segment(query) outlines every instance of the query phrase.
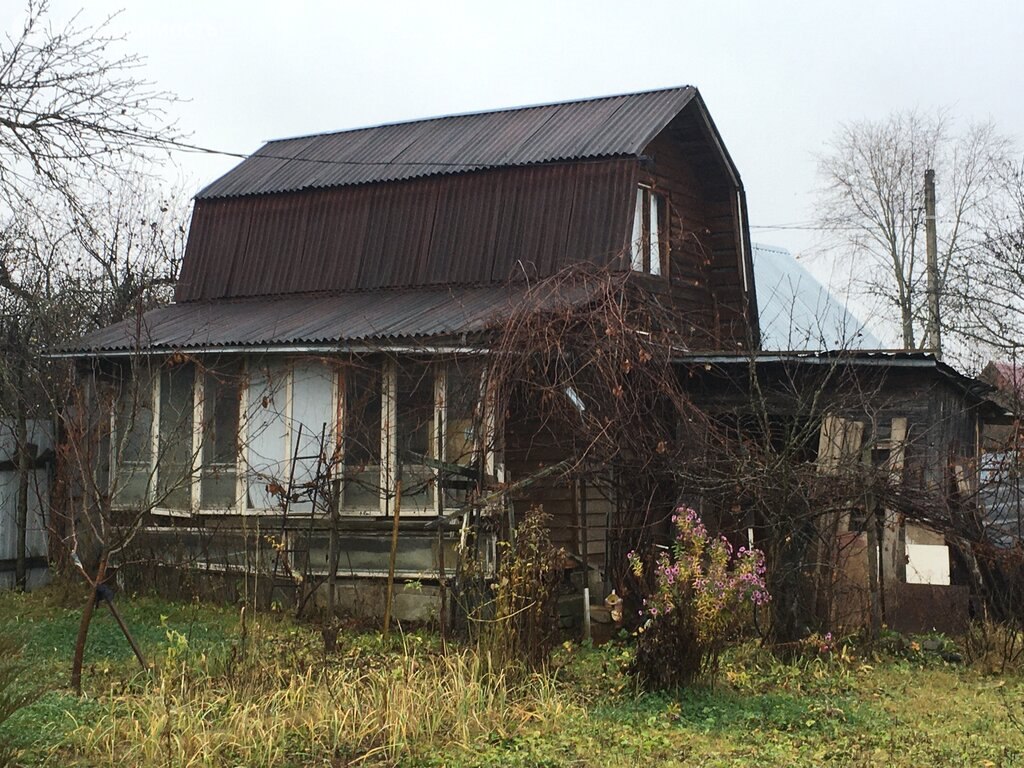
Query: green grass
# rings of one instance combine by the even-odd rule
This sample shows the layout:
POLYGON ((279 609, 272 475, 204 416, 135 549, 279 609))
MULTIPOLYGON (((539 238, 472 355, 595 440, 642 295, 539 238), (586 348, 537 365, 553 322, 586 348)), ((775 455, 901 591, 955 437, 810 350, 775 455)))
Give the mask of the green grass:
POLYGON ((506 675, 463 648, 442 652, 437 637, 424 633, 396 635, 385 645, 373 634, 344 633, 334 654, 325 658, 319 632, 273 613, 249 618, 243 637, 238 608, 121 597, 120 608, 156 671, 144 675, 107 612, 99 611, 90 634, 82 698, 65 687, 83 596, 77 588, 55 587, 29 595, 0 594, 0 632, 21 642, 22 680, 43 690, 45 695, 0 726, 0 737, 20 751, 20 764, 68 766, 400 765, 405 766, 948 766, 1024 766, 1024 685, 1019 678, 985 675, 904 643, 878 655, 859 655, 852 647, 827 659, 811 658, 785 665, 751 644, 736 649, 724 660, 716 686, 667 695, 641 694, 621 670, 630 650, 621 645, 596 650, 569 645, 559 649, 546 675, 506 675))

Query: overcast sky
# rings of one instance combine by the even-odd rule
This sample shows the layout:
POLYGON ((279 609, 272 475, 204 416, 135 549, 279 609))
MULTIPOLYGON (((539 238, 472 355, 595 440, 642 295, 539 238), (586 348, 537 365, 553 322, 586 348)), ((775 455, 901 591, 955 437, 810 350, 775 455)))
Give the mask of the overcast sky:
MULTIPOLYGON (((815 157, 842 121, 883 117, 895 109, 947 107, 962 121, 993 119, 1002 131, 1019 139, 1024 131, 1024 45, 1024 1, 803 1, 545 2, 300 2, 275 3, 252 0, 119 0, 51 0, 54 19, 65 19, 83 6, 82 20, 93 22, 122 9, 112 28, 127 37, 127 47, 147 57, 145 75, 186 100, 177 109, 180 124, 198 145, 236 152, 251 152, 267 139, 423 117, 688 84, 698 86, 744 179, 755 241, 787 247, 809 261, 816 243, 813 231, 764 228, 805 224, 814 217, 815 157)), ((197 189, 238 162, 231 158, 183 155, 177 159, 197 189)), ((0 11, 4 29, 12 29, 23 15, 16 0, 7 0, 0 11)), ((810 268, 827 280, 828 265, 811 261, 810 268)))

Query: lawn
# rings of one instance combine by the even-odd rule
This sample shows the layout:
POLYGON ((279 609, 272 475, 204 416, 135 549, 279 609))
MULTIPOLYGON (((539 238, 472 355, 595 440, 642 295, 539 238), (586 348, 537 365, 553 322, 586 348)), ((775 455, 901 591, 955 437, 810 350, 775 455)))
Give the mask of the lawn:
POLYGON ((0 741, 18 749, 18 764, 73 766, 333 766, 356 765, 449 766, 847 766, 997 766, 1024 765, 1024 685, 1018 677, 989 675, 897 638, 873 653, 846 646, 785 664, 750 642, 733 650, 723 662, 716 685, 667 695, 641 694, 621 669, 630 656, 628 643, 593 649, 567 644, 558 650, 546 674, 510 674, 488 668, 487 660, 454 645, 443 650, 438 636, 426 632, 396 633, 384 644, 374 633, 343 632, 335 652, 325 656, 319 631, 275 612, 244 616, 240 608, 122 596, 118 603, 155 672, 143 673, 109 614, 99 610, 90 634, 82 698, 66 687, 82 596, 77 587, 56 586, 28 595, 0 593, 0 636, 13 637, 20 646, 18 686, 35 688, 42 696, 0 726, 0 741))

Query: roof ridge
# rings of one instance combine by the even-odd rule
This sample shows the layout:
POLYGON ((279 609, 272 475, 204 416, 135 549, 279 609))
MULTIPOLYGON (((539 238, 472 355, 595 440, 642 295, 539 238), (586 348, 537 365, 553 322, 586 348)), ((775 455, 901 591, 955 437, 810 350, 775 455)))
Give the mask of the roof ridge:
POLYGON ((514 107, 318 134, 267 143, 197 193, 197 199, 230 197, 396 181, 497 168, 517 167, 561 161, 568 162, 637 155, 666 124, 694 101, 702 104, 696 87, 684 86, 526 107, 514 107))
POLYGON ((557 101, 536 103, 487 109, 474 110, 399 120, 367 125, 302 134, 266 140, 262 146, 338 135, 346 133, 354 133, 397 126, 403 126, 458 118, 523 111, 529 110, 637 96, 641 96, 674 91, 684 92, 688 90, 696 90, 694 85, 680 85, 636 91, 632 91, 557 101))

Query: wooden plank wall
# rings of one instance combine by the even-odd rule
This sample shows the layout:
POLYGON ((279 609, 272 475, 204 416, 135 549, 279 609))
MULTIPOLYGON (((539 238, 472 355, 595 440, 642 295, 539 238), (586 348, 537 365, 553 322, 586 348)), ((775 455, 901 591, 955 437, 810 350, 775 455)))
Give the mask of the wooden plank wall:
POLYGON ((682 139, 694 131, 692 127, 674 125, 653 140, 645 152, 654 159, 649 167, 641 170, 640 181, 649 184, 668 198, 669 283, 660 280, 661 289, 677 306, 685 309, 694 326, 694 348, 733 350, 747 347, 746 295, 740 266, 739 219, 735 189, 723 170, 708 159, 710 148, 705 141, 682 139))
MULTIPOLYGON (((551 518, 551 541, 571 555, 581 559, 585 548, 590 567, 604 572, 607 547, 607 521, 613 509, 610 486, 595 479, 584 481, 553 476, 532 484, 513 497, 516 519, 521 519, 531 507, 538 506, 551 518), (586 548, 583 539, 584 529, 586 533, 586 548), (581 514, 586 509, 586 520, 581 514)), ((512 483, 522 480, 544 467, 563 461, 571 452, 564 440, 537 419, 514 419, 515 428, 507 430, 505 453, 508 478, 512 483)))

